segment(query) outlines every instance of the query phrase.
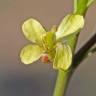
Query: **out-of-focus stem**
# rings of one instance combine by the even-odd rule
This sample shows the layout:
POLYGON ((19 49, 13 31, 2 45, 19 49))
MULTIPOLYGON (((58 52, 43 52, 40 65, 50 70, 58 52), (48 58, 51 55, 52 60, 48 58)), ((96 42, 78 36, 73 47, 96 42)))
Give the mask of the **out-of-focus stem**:
POLYGON ((86 56, 87 52, 91 49, 89 48, 92 48, 93 45, 96 44, 96 33, 92 35, 89 39, 79 50, 74 57, 73 61, 73 65, 72 65, 75 70, 76 68, 83 60, 86 56))

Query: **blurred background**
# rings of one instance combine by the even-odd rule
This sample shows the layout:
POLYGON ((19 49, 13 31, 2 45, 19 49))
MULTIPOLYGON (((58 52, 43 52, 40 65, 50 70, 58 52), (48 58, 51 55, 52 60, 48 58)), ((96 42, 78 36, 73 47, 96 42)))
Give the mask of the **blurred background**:
MULTIPOLYGON (((52 92, 54 87, 56 76, 56 71, 52 69, 52 65, 44 64, 39 61, 31 65, 27 66, 26 66, 20 62, 19 54, 22 47, 23 48, 26 44, 31 43, 25 39, 22 33, 21 26, 23 21, 31 17, 36 19, 39 20, 44 27, 49 30, 52 26, 53 25, 58 25, 64 16, 69 13, 72 12, 73 8, 73 0, 0 0, 0 96, 52 96, 52 92)), ((87 58, 78 68, 73 75, 69 84, 66 96, 95 96, 96 94, 96 53, 92 56, 87 58)), ((90 8, 87 13, 86 17, 86 21, 85 28, 83 29, 78 42, 78 46, 77 49, 85 42, 92 32, 96 31, 96 3, 90 7, 90 8)))

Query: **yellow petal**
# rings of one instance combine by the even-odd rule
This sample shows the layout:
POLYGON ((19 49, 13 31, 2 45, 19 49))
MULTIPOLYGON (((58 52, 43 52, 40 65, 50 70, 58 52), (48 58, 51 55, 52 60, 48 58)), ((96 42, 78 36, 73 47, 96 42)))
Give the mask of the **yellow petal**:
POLYGON ((21 60, 24 64, 30 64, 39 59, 41 56, 43 52, 43 49, 37 45, 32 45, 30 44, 26 46, 21 50, 20 56, 21 60))
POLYGON ((44 33, 46 33, 45 29, 44 29, 40 23, 36 20, 32 18, 31 18, 27 20, 23 23, 22 28, 24 36, 29 40, 35 43, 41 43, 41 38, 44 33))

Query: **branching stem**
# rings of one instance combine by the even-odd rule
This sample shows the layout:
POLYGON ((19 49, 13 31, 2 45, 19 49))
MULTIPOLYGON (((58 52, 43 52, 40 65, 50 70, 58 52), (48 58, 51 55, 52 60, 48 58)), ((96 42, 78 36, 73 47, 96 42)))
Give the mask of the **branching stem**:
POLYGON ((89 39, 79 50, 75 55, 73 61, 73 65, 72 65, 75 70, 76 68, 83 60, 85 56, 90 49, 91 47, 92 49, 92 47, 96 42, 96 33, 92 35, 90 39, 89 37, 89 39))

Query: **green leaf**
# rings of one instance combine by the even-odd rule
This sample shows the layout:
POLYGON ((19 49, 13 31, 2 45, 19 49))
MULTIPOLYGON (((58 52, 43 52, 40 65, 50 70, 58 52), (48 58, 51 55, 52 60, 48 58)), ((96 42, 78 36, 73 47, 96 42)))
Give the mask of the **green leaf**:
POLYGON ((55 34, 56 28, 53 26, 51 30, 51 31, 48 32, 42 36, 43 45, 45 49, 45 50, 50 51, 53 49, 56 42, 56 38, 55 34))
POLYGON ((21 50, 20 56, 21 60, 24 64, 30 64, 39 59, 41 56, 43 52, 43 49, 37 45, 32 45, 30 44, 26 46, 21 50))
POLYGON ((26 38, 31 41, 35 43, 41 43, 42 39, 43 38, 41 38, 44 33, 46 33, 46 31, 45 30, 39 22, 32 18, 27 20, 23 23, 22 27, 23 33, 26 38))
POLYGON ((55 57, 54 59, 53 66, 54 69, 58 69, 67 70, 71 65, 72 60, 72 56, 71 47, 70 49, 69 45, 63 45, 60 43, 57 45, 55 57))
POLYGON ((90 7, 91 4, 95 1, 96 1, 96 0, 74 0, 74 13, 78 14, 85 15, 86 11, 87 11, 88 7, 90 7))
POLYGON ((83 16, 74 14, 70 14, 72 15, 67 15, 62 21, 57 30, 56 34, 56 38, 59 39, 72 34, 75 33, 82 28, 83 28, 84 24, 84 20, 83 16))

